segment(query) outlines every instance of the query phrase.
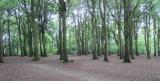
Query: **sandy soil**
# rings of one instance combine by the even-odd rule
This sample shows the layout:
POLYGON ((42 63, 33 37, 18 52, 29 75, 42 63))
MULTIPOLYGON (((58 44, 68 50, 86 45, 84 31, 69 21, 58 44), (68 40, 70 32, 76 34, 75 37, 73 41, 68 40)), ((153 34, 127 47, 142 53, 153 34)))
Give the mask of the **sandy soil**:
POLYGON ((92 61, 91 56, 70 56, 70 59, 72 59, 75 61, 72 63, 67 63, 65 64, 58 60, 58 56, 51 56, 46 58, 40 58, 42 59, 38 62, 34 62, 30 60, 33 58, 25 57, 5 57, 5 62, 7 63, 0 64, 0 81, 160 81, 160 57, 152 57, 152 59, 151 60, 147 60, 145 56, 138 56, 134 61, 133 59, 131 64, 127 64, 123 63, 122 62, 117 56, 113 56, 109 57, 110 62, 103 62, 103 57, 102 57, 98 60, 93 60, 92 61))

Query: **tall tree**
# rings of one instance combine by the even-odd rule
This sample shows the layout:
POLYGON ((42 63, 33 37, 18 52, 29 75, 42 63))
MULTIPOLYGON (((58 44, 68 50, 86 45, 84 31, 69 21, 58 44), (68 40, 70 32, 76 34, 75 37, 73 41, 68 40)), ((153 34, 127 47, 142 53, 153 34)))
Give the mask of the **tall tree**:
POLYGON ((160 21, 158 21, 158 28, 157 32, 158 30, 157 37, 157 43, 158 47, 157 45, 158 49, 158 56, 160 56, 160 21))
MULTIPOLYGON (((20 49, 19 47, 20 51, 20 55, 23 56, 24 56, 23 49, 22 51, 23 47, 22 42, 21 29, 21 17, 19 12, 18 14, 15 10, 15 12, 16 20, 18 33, 19 41, 19 43, 20 47, 19 45, 20 49)), ((20 12, 19 7, 18 10, 20 12)))
POLYGON ((102 33, 103 31, 102 36, 102 46, 103 52, 102 52, 104 55, 104 61, 108 61, 108 56, 107 58, 108 54, 108 45, 109 47, 108 42, 109 42, 108 39, 108 34, 106 24, 106 8, 107 10, 106 5, 107 1, 105 0, 100 0, 99 3, 100 11, 102 23, 102 33), (102 5, 102 6, 101 7, 101 5, 102 5))
POLYGON ((97 23, 96 16, 96 4, 97 0, 87 0, 87 7, 89 8, 89 12, 91 16, 91 20, 92 32, 93 40, 92 38, 93 44, 93 58, 91 59, 98 59, 97 48, 98 50, 97 45, 97 41, 98 41, 97 37, 97 33, 96 28, 97 30, 96 21, 97 23))
MULTIPOLYGON (((0 63, 1 63, 5 62, 3 60, 3 27, 2 23, 3 25, 1 18, 0 19, 0 63)), ((0 17, 2 16, 2 12, 0 12, 1 16, 0 17)))
POLYGON ((40 45, 40 49, 41 55, 42 57, 46 57, 47 56, 46 49, 46 36, 45 36, 48 19, 47 17, 48 15, 48 2, 44 0, 39 1, 41 0, 39 0, 37 4, 38 5, 40 6, 36 6, 38 13, 38 21, 39 33, 40 45))
POLYGON ((111 14, 115 20, 115 26, 116 24, 114 32, 113 29, 112 29, 115 40, 118 47, 118 56, 120 56, 120 59, 123 59, 124 54, 122 53, 124 53, 123 49, 124 51, 123 47, 124 45, 123 44, 123 40, 122 29, 123 31, 122 24, 122 20, 121 16, 122 18, 123 5, 121 0, 113 0, 115 1, 111 3, 115 3, 116 4, 109 4, 112 2, 110 0, 110 3, 107 3, 107 6, 111 14), (119 33, 116 33, 116 29, 118 32, 119 33), (111 6, 112 6, 114 7, 112 9, 111 6), (112 5, 116 5, 114 6, 112 5))
POLYGON ((31 0, 31 25, 33 29, 33 44, 34 50, 33 54, 34 52, 33 57, 34 55, 33 61, 38 61, 39 59, 39 48, 38 50, 39 43, 38 39, 39 35, 38 36, 39 32, 38 33, 39 29, 38 31, 38 25, 36 21, 37 16, 35 15, 37 15, 36 12, 36 0, 31 0))
POLYGON ((125 48, 124 61, 126 63, 130 63, 131 62, 130 57, 130 50, 129 43, 130 29, 132 20, 131 15, 131 0, 123 0, 124 14, 124 34, 125 44, 125 48))
POLYGON ((63 51, 62 52, 63 56, 62 54, 63 60, 63 62, 68 62, 68 58, 67 49, 67 42, 66 33, 67 35, 66 31, 67 27, 66 26, 66 11, 67 13, 66 5, 67 7, 66 3, 67 5, 66 1, 62 0, 59 0, 59 5, 60 9, 59 7, 60 11, 60 15, 61 21, 60 21, 62 25, 61 24, 62 28, 62 49, 63 51))
POLYGON ((7 16, 8 14, 7 19, 7 25, 8 37, 8 46, 9 52, 9 56, 12 56, 12 46, 11 39, 12 41, 11 36, 11 29, 10 24, 11 26, 10 20, 11 10, 7 10, 7 16))
MULTIPOLYGON (((150 10, 151 3, 147 4, 146 2, 144 12, 145 12, 144 16, 145 26, 144 28, 145 32, 144 36, 145 40, 145 44, 147 56, 148 59, 150 59, 150 55, 151 51, 149 50, 151 49, 150 45, 151 47, 150 42, 150 28, 151 24, 150 21, 151 17, 149 12, 150 10)), ((152 2, 152 1, 151 0, 151 2, 152 2)))
POLYGON ((154 33, 154 56, 157 56, 157 42, 156 44, 157 40, 157 22, 155 17, 153 17, 153 21, 154 31, 153 35, 154 33))

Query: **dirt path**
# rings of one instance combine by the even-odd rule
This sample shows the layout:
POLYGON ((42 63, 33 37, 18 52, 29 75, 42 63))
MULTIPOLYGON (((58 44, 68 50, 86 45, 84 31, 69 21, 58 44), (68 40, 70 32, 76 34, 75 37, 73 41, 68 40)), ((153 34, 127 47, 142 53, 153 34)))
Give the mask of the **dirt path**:
POLYGON ((62 69, 55 67, 40 65, 42 64, 36 65, 35 64, 31 66, 35 67, 40 70, 44 70, 45 72, 45 74, 54 75, 55 73, 60 75, 63 76, 67 76, 73 78, 75 78, 81 81, 118 81, 120 80, 115 80, 107 78, 105 78, 105 79, 99 76, 99 78, 97 78, 93 75, 92 74, 88 74, 84 72, 83 73, 79 71, 74 71, 62 69))
POLYGON ((79 57, 75 56, 71 56, 70 58, 75 60, 74 63, 63 64, 58 59, 57 61, 57 56, 53 56, 55 57, 42 58, 41 61, 37 62, 33 62, 32 63, 31 58, 25 57, 19 58, 21 57, 9 57, 5 58, 6 63, 2 64, 0 64, 0 81, 160 81, 160 57, 157 57, 150 60, 148 60, 143 56, 137 57, 136 60, 131 61, 134 63, 130 64, 123 64, 118 58, 114 56, 110 57, 110 62, 106 63, 101 60, 104 58, 100 58, 100 60, 94 60, 94 61, 90 59, 90 56, 81 56, 79 57))
POLYGON ((0 68, 2 69, 0 70, 4 69, 6 69, 0 72, 4 75, 1 75, 0 80, 1 81, 118 81, 120 80, 115 80, 107 78, 104 79, 99 76, 99 78, 95 77, 95 75, 89 74, 85 72, 76 71, 68 70, 61 68, 51 66, 43 64, 31 63, 17 62, 19 63, 12 65, 14 64, 4 64, 4 66, 0 68))

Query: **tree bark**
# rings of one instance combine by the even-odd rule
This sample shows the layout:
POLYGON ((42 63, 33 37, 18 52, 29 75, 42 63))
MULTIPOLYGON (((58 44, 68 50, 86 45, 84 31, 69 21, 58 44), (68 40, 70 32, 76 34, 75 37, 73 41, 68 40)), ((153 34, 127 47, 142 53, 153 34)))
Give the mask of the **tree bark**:
POLYGON ((0 18, 0 63, 4 63, 3 58, 3 26, 0 18))
POLYGON ((59 0, 60 10, 61 8, 60 12, 61 12, 62 26, 62 41, 63 39, 62 43, 62 47, 63 53, 62 51, 63 55, 63 61, 64 63, 69 62, 68 58, 67 49, 67 40, 66 33, 67 35, 66 31, 67 27, 66 26, 66 2, 63 0, 59 0))
POLYGON ((33 60, 34 61, 39 61, 40 60, 39 55, 39 49, 38 48, 39 44, 38 37, 39 37, 38 33, 39 35, 38 30, 38 25, 35 20, 36 19, 36 15, 35 4, 36 3, 35 0, 31 0, 31 22, 32 20, 31 25, 33 29, 33 45, 34 49, 33 54, 34 52, 33 57, 34 55, 33 60))
POLYGON ((125 48, 124 61, 124 63, 131 63, 130 56, 129 42, 130 30, 129 31, 131 24, 131 14, 130 16, 131 12, 131 1, 129 0, 123 0, 124 12, 124 32, 125 46, 124 44, 125 48))

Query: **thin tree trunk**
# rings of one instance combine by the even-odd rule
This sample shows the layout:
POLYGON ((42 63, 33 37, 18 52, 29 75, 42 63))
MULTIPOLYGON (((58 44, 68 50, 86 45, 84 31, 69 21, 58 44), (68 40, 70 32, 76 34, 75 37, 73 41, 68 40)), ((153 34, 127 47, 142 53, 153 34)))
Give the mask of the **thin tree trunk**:
POLYGON ((60 56, 59 60, 63 60, 63 49, 62 46, 63 48, 62 41, 62 21, 61 14, 62 16, 60 4, 59 5, 59 40, 58 49, 58 53, 60 56))
POLYGON ((12 56, 12 49, 11 38, 11 34, 10 21, 9 17, 10 13, 9 9, 7 12, 8 14, 7 20, 7 24, 8 36, 8 44, 9 52, 9 56, 12 56))
POLYGON ((156 38, 156 34, 157 30, 156 32, 157 27, 156 24, 156 20, 154 18, 154 56, 157 56, 157 49, 156 38))
MULTIPOLYGON (((4 63, 3 58, 3 26, 0 18, 0 63, 4 63)), ((1 12, 0 14, 2 14, 1 12)))

